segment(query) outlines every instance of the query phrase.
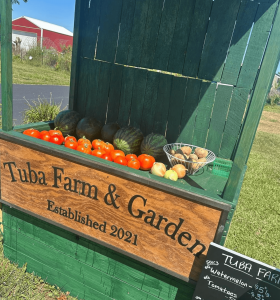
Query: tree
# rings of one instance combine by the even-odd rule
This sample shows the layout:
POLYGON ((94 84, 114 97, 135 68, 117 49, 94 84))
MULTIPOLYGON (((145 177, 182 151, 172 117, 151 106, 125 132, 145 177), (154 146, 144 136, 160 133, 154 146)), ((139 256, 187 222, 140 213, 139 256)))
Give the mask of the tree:
MULTIPOLYGON (((11 0, 12 2, 12 4, 20 4, 19 0, 11 0)), ((24 0, 22 1, 26 3, 28 1, 29 0, 24 0)))

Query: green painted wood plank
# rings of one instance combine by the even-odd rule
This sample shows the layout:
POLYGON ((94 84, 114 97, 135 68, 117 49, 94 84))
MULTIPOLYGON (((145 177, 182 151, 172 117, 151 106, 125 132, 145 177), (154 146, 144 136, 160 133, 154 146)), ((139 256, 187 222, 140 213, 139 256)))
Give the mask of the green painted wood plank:
POLYGON ((233 88, 232 86, 219 85, 217 89, 211 120, 206 144, 206 148, 214 152, 215 155, 217 155, 219 151, 225 125, 232 94, 233 88))
POLYGON ((92 295, 94 295, 94 299, 101 300, 108 300, 112 298, 105 295, 83 284, 82 282, 78 281, 64 273, 59 270, 52 268, 47 264, 41 264, 28 255, 20 252, 18 254, 18 262, 22 265, 27 261, 27 271, 31 273, 33 272, 37 275, 41 277, 48 283, 52 285, 55 285, 60 287, 62 291, 66 292, 66 291, 70 292, 71 296, 76 297, 79 299, 90 300, 92 299, 92 295))
POLYGON ((207 135, 211 117, 213 107, 215 99, 216 87, 217 86, 215 83, 203 82, 201 84, 200 101, 198 106, 196 118, 195 123, 194 135, 192 141, 193 144, 201 147, 205 147, 206 143, 207 135))
POLYGON ((79 58, 79 52, 80 48, 79 43, 80 24, 81 18, 81 1, 76 1, 75 8, 74 26, 73 39, 72 57, 71 64, 70 84, 69 99, 69 109, 73 109, 78 85, 78 74, 79 66, 78 62, 79 58))
POLYGON ((142 44, 141 51, 141 55, 140 66, 146 68, 151 68, 153 64, 158 34, 159 29, 162 15, 163 4, 163 0, 149 0, 149 7, 145 28, 145 32, 142 44))
POLYGON ((213 2, 212 0, 198 0, 195 2, 195 6, 193 14, 193 20, 191 25, 191 29, 184 62, 183 75, 193 77, 197 77, 199 65, 203 48, 204 43, 209 21, 209 18, 213 2))
POLYGON ((191 0, 186 2, 181 0, 180 4, 177 17, 176 24, 173 37, 171 48, 168 65, 168 71, 171 72, 182 74, 184 64, 185 56, 187 48, 189 36, 191 28, 191 25, 193 21, 194 10, 196 1, 195 0, 191 0))
POLYGON ((98 30, 100 19, 100 14, 101 0, 90 0, 90 6, 88 1, 81 1, 81 15, 82 15, 79 32, 80 38, 80 52, 83 57, 94 59, 95 55, 95 50, 98 34, 98 30))
POLYGON ((223 136, 220 150, 218 155, 223 158, 232 159, 233 151, 238 141, 238 137, 240 132, 244 114, 249 100, 249 96, 250 90, 246 89, 235 88, 233 92, 227 120, 225 127, 223 136))
MULTIPOLYGON (((109 93, 110 79, 112 64, 102 62, 100 68, 100 72, 98 78, 99 82, 98 87, 97 96, 94 102, 94 104, 88 112, 87 110, 87 115, 92 117, 101 122, 102 126, 103 124, 104 126, 106 118, 109 93)), ((92 101, 92 99, 89 100, 92 101)))
POLYGON ((181 127, 180 125, 181 131, 179 136, 177 139, 178 142, 184 142, 182 143, 192 144, 192 140, 194 132, 195 118, 196 118, 197 108, 199 103, 199 99, 201 86, 202 81, 200 80, 193 79, 189 79, 187 83, 187 86, 185 98, 186 100, 183 105, 182 108, 181 127))
POLYGON ((156 113, 154 117, 153 133, 163 134, 165 137, 167 124, 168 115, 168 111, 170 104, 170 100, 173 100, 170 98, 171 92, 171 88, 173 76, 161 73, 159 73, 159 77, 158 94, 156 106, 156 113))
POLYGON ((225 61, 230 42, 241 0, 233 0, 229 1, 219 0, 214 0, 212 10, 210 17, 209 26, 207 32, 205 43, 201 59, 198 76, 199 78, 204 79, 216 81, 220 81, 222 73, 224 60, 225 61))
POLYGON ((127 61, 129 49, 132 30, 134 14, 136 2, 136 0, 133 0, 129 1, 123 1, 123 4, 121 16, 121 24, 120 28, 118 44, 116 56, 116 63, 123 64, 123 65, 127 64, 127 61))
POLYGON ((132 66, 140 66, 141 53, 142 45, 145 34, 145 30, 148 12, 149 6, 149 1, 147 0, 143 0, 145 1, 136 1, 135 11, 134 14, 133 25, 131 29, 131 36, 129 44, 129 50, 126 64, 132 66))
POLYGON ((155 72, 148 72, 147 75, 147 80, 146 85, 145 96, 143 106, 141 123, 140 128, 144 135, 144 136, 147 135, 153 131, 154 117, 156 113, 157 107, 156 108, 157 100, 157 96, 159 80, 159 73, 155 72))
POLYGON ((134 74, 135 68, 125 67, 123 70, 123 74, 121 90, 121 94, 119 106, 118 117, 118 124, 122 127, 128 126, 129 124, 130 112, 133 93, 134 78, 134 74))
POLYGON ((12 9, 10 0, 2 0, 1 13, 1 73, 2 105, 2 128, 4 131, 8 131, 12 129, 13 125, 13 89, 12 66, 12 9))
POLYGON ((255 88, 252 98, 249 110, 246 116, 246 121, 243 128, 239 142, 238 148, 235 155, 232 170, 229 176, 229 178, 224 190, 223 198, 229 200, 235 199, 234 198, 239 178, 241 178, 243 169, 247 161, 252 145, 262 112, 265 101, 265 97, 270 89, 270 82, 276 71, 277 64, 274 62, 279 61, 280 55, 279 37, 280 33, 280 16, 279 7, 277 7, 275 20, 273 26, 266 50, 255 88))
POLYGON ((255 18, 256 12, 259 6, 258 1, 242 1, 238 14, 236 24, 228 54, 224 68, 221 80, 222 83, 236 85, 238 77, 240 71, 243 58, 247 45, 248 38, 255 18))
POLYGON ((176 22, 180 1, 169 0, 165 0, 161 20, 160 26, 158 34, 156 47, 153 65, 149 68, 166 71, 168 66, 168 62, 171 50, 172 43, 176 22))
POLYGON ((178 140, 177 139, 180 133, 180 126, 182 111, 182 106, 184 105, 185 99, 185 95, 187 82, 187 78, 181 77, 177 77, 173 76, 173 77, 170 96, 171 101, 169 102, 168 119, 167 118, 168 125, 167 123, 166 139, 171 143, 172 143, 178 140))
POLYGON ((151 294, 149 295, 145 292, 133 286, 129 283, 124 282, 106 273, 84 264, 77 260, 66 255, 62 252, 50 248, 28 237, 23 234, 17 233, 17 251, 31 257, 40 264, 48 265, 51 268, 61 273, 65 274, 72 279, 76 279, 93 290, 112 298, 118 299, 129 300, 132 298, 137 299, 157 299, 157 297, 151 294))
POLYGON ((255 81, 257 72, 261 62, 266 45, 266 42, 270 32, 272 21, 274 17, 276 8, 278 3, 271 4, 267 3, 263 3, 259 5, 256 17, 255 22, 249 43, 242 67, 240 73, 237 84, 238 87, 246 87, 251 88, 255 81))
POLYGON ((115 122, 117 122, 118 118, 119 105, 120 101, 121 94, 122 78, 123 71, 124 67, 119 65, 113 64, 112 66, 110 82, 109 99, 107 115, 106 123, 115 122))
POLYGON ((96 98, 96 96, 90 95, 90 90, 92 86, 96 86, 98 83, 97 79, 98 75, 95 74, 98 73, 98 68, 94 66, 93 61, 82 57, 80 57, 78 62, 79 64, 79 73, 77 74, 78 80, 78 84, 76 90, 75 100, 73 108, 83 116, 85 116, 88 110, 96 98), (94 74, 95 76, 92 75, 94 74))
POLYGON ((140 128, 142 120, 142 114, 144 107, 145 95, 147 80, 147 75, 148 71, 147 70, 139 69, 134 69, 134 80, 136 84, 134 84, 130 114, 130 125, 137 128, 140 128))
POLYGON ((100 20, 100 24, 96 54, 97 59, 109 62, 114 62, 115 58, 116 51, 118 38, 119 27, 121 16, 122 4, 123 0, 102 0, 101 3, 100 20))

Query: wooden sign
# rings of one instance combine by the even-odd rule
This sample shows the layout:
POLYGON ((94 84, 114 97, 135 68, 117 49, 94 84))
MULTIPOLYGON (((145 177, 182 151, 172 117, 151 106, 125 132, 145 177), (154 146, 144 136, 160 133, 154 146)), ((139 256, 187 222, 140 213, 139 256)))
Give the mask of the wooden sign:
POLYGON ((6 141, 1 140, 1 201, 16 208, 102 244, 185 280, 198 280, 210 243, 214 240, 221 217, 222 210, 173 195, 143 184, 108 173, 48 154, 6 141))
POLYGON ((211 242, 208 252, 206 261, 195 290, 192 300, 267 300, 278 300, 280 293, 280 270, 256 260, 211 242))

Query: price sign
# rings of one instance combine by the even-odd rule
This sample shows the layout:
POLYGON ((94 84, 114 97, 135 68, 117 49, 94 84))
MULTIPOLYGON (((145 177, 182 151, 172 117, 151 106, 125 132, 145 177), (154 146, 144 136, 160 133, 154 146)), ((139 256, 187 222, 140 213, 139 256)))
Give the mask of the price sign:
POLYGON ((231 250, 211 242, 208 252, 205 264, 199 278, 192 300, 262 300, 280 300, 280 270, 231 250))

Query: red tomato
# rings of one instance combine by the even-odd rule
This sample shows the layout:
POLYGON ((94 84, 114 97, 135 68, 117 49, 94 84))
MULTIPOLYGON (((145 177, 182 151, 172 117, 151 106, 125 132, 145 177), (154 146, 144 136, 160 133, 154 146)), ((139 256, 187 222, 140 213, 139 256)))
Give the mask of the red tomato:
POLYGON ((126 158, 120 155, 118 156, 114 159, 115 164, 116 163, 122 165, 127 166, 127 162, 126 158))
POLYGON ((59 130, 56 129, 56 128, 53 130, 49 130, 49 132, 50 136, 59 135, 63 136, 62 132, 59 130))
POLYGON ((52 136, 50 136, 49 142, 59 145, 61 145, 63 143, 64 139, 65 138, 61 135, 56 134, 52 136))
POLYGON ((128 167, 133 168, 138 170, 140 167, 140 163, 137 159, 133 158, 134 159, 129 160, 127 164, 128 167))
POLYGON ((113 160, 110 154, 106 153, 102 155, 101 158, 109 161, 113 161, 113 160))
POLYGON ((51 136, 50 135, 48 132, 48 131, 44 134, 43 135, 41 131, 40 135, 41 133, 40 138, 41 139, 45 141, 49 141, 51 136))
POLYGON ((71 149, 75 149, 73 150, 77 149, 78 144, 76 140, 68 138, 69 139, 65 140, 64 146, 71 149))
POLYGON ((40 132, 40 137, 42 140, 42 136, 46 135, 44 134, 49 134, 49 131, 45 130, 44 130, 40 132))
POLYGON ((105 142, 99 139, 94 139, 92 142, 92 147, 95 149, 99 149, 97 148, 103 149, 105 144, 105 142))
POLYGON ((110 153, 114 150, 114 146, 110 143, 106 142, 105 144, 104 142, 104 145, 103 149, 106 153, 110 153))
POLYGON ((65 142, 69 139, 73 140, 71 141, 76 141, 77 143, 77 139, 73 136, 67 135, 65 138, 65 142))
POLYGON ((78 139, 78 145, 83 145, 87 144, 88 146, 88 147, 92 148, 92 146, 90 140, 86 139, 86 137, 81 137, 83 138, 78 139))
POLYGON ((76 150, 87 154, 91 154, 91 145, 87 144, 81 145, 83 144, 81 144, 77 146, 76 150))
POLYGON ((94 156, 99 157, 101 158, 102 156, 103 155, 107 153, 102 149, 100 148, 96 148, 98 149, 94 149, 91 154, 94 156))
POLYGON ((116 160, 114 159, 118 156, 122 156, 125 157, 125 153, 121 150, 114 150, 110 152, 111 155, 113 160, 116 160))
POLYGON ((138 156, 138 159, 140 163, 140 169, 145 170, 150 170, 153 165, 155 161, 155 158, 154 157, 147 154, 142 154, 138 156))
POLYGON ((137 159, 137 155, 133 154, 127 154, 126 157, 127 161, 130 161, 132 159, 137 159))
POLYGON ((31 128, 28 129, 24 131, 23 130, 23 134, 36 138, 40 138, 40 132, 38 130, 31 128))

